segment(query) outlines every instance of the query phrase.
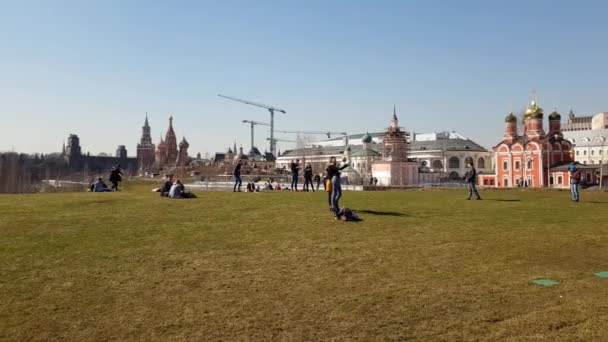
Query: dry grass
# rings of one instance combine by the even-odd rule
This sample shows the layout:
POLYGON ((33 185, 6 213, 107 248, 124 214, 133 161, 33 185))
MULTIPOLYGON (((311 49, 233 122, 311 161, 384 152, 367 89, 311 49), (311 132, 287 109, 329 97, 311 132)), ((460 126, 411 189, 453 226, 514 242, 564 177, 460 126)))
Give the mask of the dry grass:
POLYGON ((0 196, 0 231, 2 235, 0 254, 0 339, 20 341, 97 341, 120 340, 173 341, 318 341, 322 340, 393 341, 607 341, 608 280, 593 277, 593 272, 608 271, 608 193, 582 193, 583 203, 571 203, 565 191, 485 191, 485 201, 465 201, 462 191, 428 191, 345 193, 343 205, 362 211, 363 223, 333 222, 327 210, 325 193, 275 193, 263 194, 203 193, 195 200, 164 200, 138 185, 120 193, 0 196), (560 280, 560 286, 540 287, 530 283, 539 277, 560 280))

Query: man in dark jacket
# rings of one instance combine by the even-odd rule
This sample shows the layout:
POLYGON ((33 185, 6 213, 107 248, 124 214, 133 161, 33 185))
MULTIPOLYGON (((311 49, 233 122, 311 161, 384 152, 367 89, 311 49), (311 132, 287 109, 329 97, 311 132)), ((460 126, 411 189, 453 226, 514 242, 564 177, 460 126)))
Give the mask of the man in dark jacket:
POLYGON ((470 170, 466 172, 464 178, 468 185, 468 196, 467 200, 471 199, 473 193, 475 193, 477 200, 481 200, 480 196, 476 188, 476 183, 477 177, 476 170, 473 165, 474 164, 467 164, 470 169, 470 170))
POLYGON ((161 197, 168 197, 169 195, 169 193, 173 184, 173 179, 172 175, 167 175, 165 181, 160 189, 160 193, 161 197))
POLYGON ((117 165, 111 170, 109 179, 112 184, 112 188, 111 186, 112 191, 118 191, 118 183, 122 180, 121 176, 122 176, 120 165, 117 165))
POLYGON ((290 167, 292 174, 291 191, 297 191, 298 182, 299 174, 299 159, 294 161, 290 164, 290 167))
POLYGON ((233 192, 241 192, 241 187, 242 183, 241 174, 242 162, 243 161, 239 160, 236 165, 233 172, 233 175, 235 179, 235 183, 233 188, 233 192))
POLYGON ((310 191, 311 188, 314 193, 315 190, 313 182, 313 172, 311 164, 307 164, 304 170, 304 179, 305 181, 303 190, 306 191, 310 191))

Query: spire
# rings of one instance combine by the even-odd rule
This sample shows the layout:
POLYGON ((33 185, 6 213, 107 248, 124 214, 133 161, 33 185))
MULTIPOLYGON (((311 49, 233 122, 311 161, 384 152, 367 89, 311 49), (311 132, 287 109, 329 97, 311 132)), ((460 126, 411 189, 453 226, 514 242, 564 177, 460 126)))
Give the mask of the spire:
POLYGON ((396 112, 396 105, 394 105, 393 120, 398 120, 396 112))
POLYGON ((173 121, 173 117, 170 113, 169 121, 169 125, 171 129, 173 125, 172 126, 173 121))
POLYGON ((66 153, 66 149, 65 140, 63 143, 62 151, 62 155, 65 155, 66 153))
POLYGON ((237 145, 235 140, 234 142, 233 149, 234 153, 237 153, 238 149, 237 151, 237 145))
POLYGON ((144 127, 148 128, 149 127, 148 116, 148 112, 146 112, 145 123, 144 122, 144 127))

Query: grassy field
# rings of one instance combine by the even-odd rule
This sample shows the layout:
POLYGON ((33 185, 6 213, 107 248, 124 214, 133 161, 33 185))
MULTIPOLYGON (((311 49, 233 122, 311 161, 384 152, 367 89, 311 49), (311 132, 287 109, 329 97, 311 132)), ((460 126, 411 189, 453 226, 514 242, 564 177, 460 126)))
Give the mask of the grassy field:
POLYGON ((455 190, 383 192, 345 192, 342 204, 358 211, 364 222, 335 222, 328 211, 325 193, 201 193, 195 200, 171 200, 158 197, 142 185, 130 185, 123 193, 85 193, 0 196, 0 339, 10 341, 136 341, 347 341, 608 341, 608 280, 592 276, 594 272, 608 271, 608 193, 582 192, 582 203, 572 203, 565 191, 483 191, 484 201, 466 201, 464 192, 455 190), (540 277, 560 281, 558 286, 542 287, 531 283, 540 277))

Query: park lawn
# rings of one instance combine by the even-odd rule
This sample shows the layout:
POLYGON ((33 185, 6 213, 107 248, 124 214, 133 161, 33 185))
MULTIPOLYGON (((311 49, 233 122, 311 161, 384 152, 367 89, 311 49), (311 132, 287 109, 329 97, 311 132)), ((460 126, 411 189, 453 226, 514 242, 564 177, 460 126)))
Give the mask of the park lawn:
POLYGON ((149 192, 146 186, 133 184, 120 193, 85 193, 0 196, 0 340, 15 341, 183 341, 377 341, 608 341, 608 280, 592 276, 595 272, 608 271, 608 192, 582 192, 582 203, 572 203, 566 191, 483 190, 484 201, 466 201, 462 190, 367 192, 345 192, 342 204, 358 211, 364 222, 334 222, 328 210, 325 193, 248 193, 206 192, 191 200, 170 200, 149 192), (560 285, 545 288, 531 283, 540 277, 560 281, 560 285))

